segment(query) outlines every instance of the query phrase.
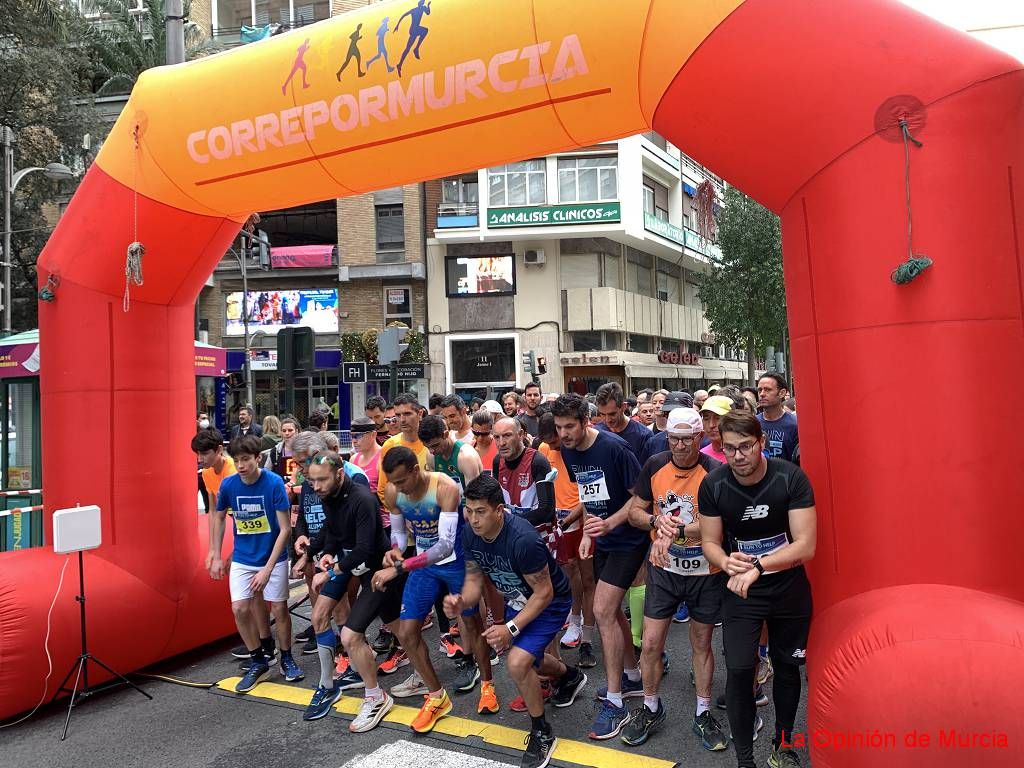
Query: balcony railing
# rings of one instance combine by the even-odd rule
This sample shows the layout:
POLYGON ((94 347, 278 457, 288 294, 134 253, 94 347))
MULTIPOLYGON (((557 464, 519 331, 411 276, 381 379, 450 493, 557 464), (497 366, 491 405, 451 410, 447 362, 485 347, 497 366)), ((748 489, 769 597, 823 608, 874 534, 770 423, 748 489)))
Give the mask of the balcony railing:
POLYGON ((451 203, 443 202, 438 205, 437 228, 459 228, 479 226, 479 203, 471 202, 451 203))
POLYGON ((309 18, 297 17, 290 23, 274 23, 267 25, 258 25, 246 27, 251 33, 256 32, 265 27, 269 27, 269 33, 264 37, 259 37, 254 40, 242 40, 242 33, 243 27, 225 27, 211 28, 211 38, 221 45, 230 47, 260 40, 278 33, 313 24, 325 20, 330 17, 317 18, 314 16, 309 18))

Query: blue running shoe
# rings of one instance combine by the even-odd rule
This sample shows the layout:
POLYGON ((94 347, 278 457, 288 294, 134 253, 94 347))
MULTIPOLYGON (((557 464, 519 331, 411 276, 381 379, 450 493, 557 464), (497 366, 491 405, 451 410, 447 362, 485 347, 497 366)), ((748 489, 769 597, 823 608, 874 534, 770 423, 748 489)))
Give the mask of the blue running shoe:
POLYGON ((689 613, 687 605, 685 603, 681 603, 672 619, 674 623, 685 623, 689 621, 689 613))
POLYGON ((335 702, 342 697, 342 689, 336 685, 331 688, 322 686, 318 686, 314 692, 310 702, 303 715, 303 720, 308 721, 319 719, 327 715, 335 702))
POLYGON ((270 671, 270 667, 266 662, 262 660, 258 662, 253 662, 243 677, 236 686, 235 691, 238 693, 246 693, 251 691, 261 682, 269 677, 270 671))
MULTIPOLYGON (((633 698, 641 698, 644 696, 642 680, 638 680, 634 682, 629 680, 627 675, 623 673, 621 681, 621 694, 624 699, 633 698)), ((607 696, 607 686, 600 686, 595 697, 599 700, 606 700, 607 696)))
POLYGON ((354 667, 350 666, 341 676, 334 678, 334 685, 340 690, 356 689, 365 687, 364 681, 354 667))
POLYGON ((295 661, 290 651, 281 653, 280 668, 282 675, 287 682, 293 682, 302 680, 305 676, 302 670, 295 661))
POLYGON ((597 716, 591 727, 588 736, 594 740, 607 740, 616 737, 632 719, 632 714, 625 706, 617 707, 605 700, 599 703, 597 716))

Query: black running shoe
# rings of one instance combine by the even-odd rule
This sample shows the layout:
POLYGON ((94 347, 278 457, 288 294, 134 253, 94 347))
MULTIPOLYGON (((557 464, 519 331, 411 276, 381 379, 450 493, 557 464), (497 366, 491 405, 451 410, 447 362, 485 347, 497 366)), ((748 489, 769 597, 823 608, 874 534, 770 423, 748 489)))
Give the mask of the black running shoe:
POLYGON ((478 667, 473 659, 469 657, 465 657, 456 661, 456 675, 453 685, 456 692, 465 693, 472 691, 480 679, 480 672, 478 667))
POLYGON ((550 729, 546 732, 532 729, 525 740, 526 748, 519 768, 545 768, 549 762, 557 743, 557 739, 550 729))
POLYGON ((594 668, 597 664, 597 660, 593 650, 592 642, 581 642, 579 646, 577 665, 580 668, 594 668))
POLYGON ((303 642, 310 640, 315 640, 315 632, 311 624, 310 626, 295 635, 295 640, 303 642))
POLYGON ((370 645, 376 654, 389 654, 398 643, 393 633, 388 630, 383 624, 376 637, 370 645))
POLYGON ((663 724, 666 718, 666 713, 662 703, 659 699, 658 711, 653 712, 645 705, 641 706, 634 714, 623 730, 621 740, 629 746, 639 746, 647 741, 651 733, 663 724))
POLYGON ((701 746, 708 751, 718 751, 726 749, 728 745, 728 740, 721 726, 709 710, 705 710, 701 715, 694 718, 692 725, 693 732, 701 738, 701 746))
POLYGON ((577 668, 569 668, 568 672, 564 679, 555 686, 550 700, 554 707, 563 708, 572 705, 580 691, 585 687, 588 681, 588 676, 577 668))

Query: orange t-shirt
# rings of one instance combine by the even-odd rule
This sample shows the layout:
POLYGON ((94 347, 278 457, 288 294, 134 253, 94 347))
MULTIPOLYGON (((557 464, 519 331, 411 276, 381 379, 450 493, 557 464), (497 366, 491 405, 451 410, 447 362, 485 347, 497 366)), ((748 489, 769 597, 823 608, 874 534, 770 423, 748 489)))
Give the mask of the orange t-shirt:
MULTIPOLYGON (((578 488, 577 484, 572 481, 572 476, 568 471, 561 456, 560 451, 552 448, 546 443, 541 443, 538 450, 547 458, 552 468, 557 470, 557 475, 554 483, 556 506, 559 511, 570 511, 576 508, 580 503, 578 488)), ((568 530, 575 530, 580 524, 579 520, 568 530)), ((559 520, 564 516, 559 514, 559 520)))
POLYGON ((203 483, 210 494, 219 494, 219 490, 222 482, 226 477, 236 474, 236 468, 232 458, 225 454, 223 457, 223 466, 219 474, 212 468, 203 468, 202 473, 203 483))
POLYGON ((479 448, 474 445, 480 457, 483 469, 483 474, 493 475, 493 465, 498 449, 496 441, 492 439, 489 449, 481 453, 479 448))
MULTIPOLYGON (((699 522, 698 494, 701 483, 709 472, 721 464, 705 454, 699 454, 697 465, 689 470, 680 469, 672 462, 670 451, 651 458, 642 468, 633 490, 641 500, 652 503, 652 514, 668 514, 677 519, 679 525, 699 522)), ((672 544, 671 554, 679 554, 683 549, 700 548, 700 538, 696 536, 684 538, 679 537, 672 544)), ((703 554, 695 553, 691 556, 687 555, 683 560, 696 562, 695 558, 702 558, 703 554)), ((707 563, 709 573, 717 573, 720 569, 707 563)))

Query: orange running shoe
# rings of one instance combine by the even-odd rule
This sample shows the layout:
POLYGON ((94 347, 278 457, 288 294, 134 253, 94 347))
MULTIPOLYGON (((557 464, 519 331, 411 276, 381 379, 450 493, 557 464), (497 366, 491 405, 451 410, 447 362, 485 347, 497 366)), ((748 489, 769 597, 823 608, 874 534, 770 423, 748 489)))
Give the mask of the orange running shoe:
POLYGON ((433 698, 428 694, 424 696, 424 704, 410 724, 411 729, 418 733, 426 733, 432 730, 438 720, 452 710, 452 703, 446 691, 442 690, 441 697, 433 698))
POLYGON ((479 714, 496 714, 499 710, 499 703, 494 686, 493 681, 483 681, 481 684, 481 691, 477 710, 479 714))
POLYGON ((443 653, 450 659, 463 656, 464 652, 462 648, 455 640, 451 633, 441 635, 439 649, 443 653))
POLYGON ((336 665, 335 670, 336 676, 341 676, 348 670, 350 665, 349 658, 343 654, 339 654, 336 659, 336 665))
POLYGON ((379 664, 378 669, 379 674, 384 675, 392 674, 402 667, 409 665, 410 662, 404 649, 397 648, 382 662, 379 664))

